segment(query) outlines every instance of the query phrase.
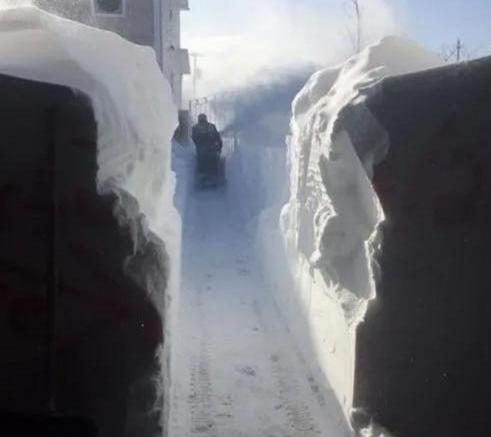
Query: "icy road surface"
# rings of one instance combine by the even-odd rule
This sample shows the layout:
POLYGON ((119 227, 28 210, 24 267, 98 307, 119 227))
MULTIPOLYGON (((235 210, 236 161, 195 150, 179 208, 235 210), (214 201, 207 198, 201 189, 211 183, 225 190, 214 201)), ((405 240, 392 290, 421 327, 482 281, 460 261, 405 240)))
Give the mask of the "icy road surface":
POLYGON ((331 411, 339 411, 328 406, 334 399, 327 399, 308 372, 272 299, 271 294, 263 282, 259 267, 255 262, 253 244, 226 188, 215 191, 194 192, 189 199, 183 230, 183 274, 177 332, 175 337, 174 362, 172 375, 173 389, 169 437, 201 436, 206 437, 344 437, 350 434, 343 418, 331 411))

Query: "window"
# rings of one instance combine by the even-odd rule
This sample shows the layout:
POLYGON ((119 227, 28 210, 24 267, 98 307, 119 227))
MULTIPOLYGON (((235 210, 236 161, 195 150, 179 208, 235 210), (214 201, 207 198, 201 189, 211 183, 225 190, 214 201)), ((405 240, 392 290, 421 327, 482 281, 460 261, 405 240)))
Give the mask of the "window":
POLYGON ((94 11, 96 14, 113 15, 120 15, 118 16, 124 15, 124 0, 93 0, 94 4, 94 11))

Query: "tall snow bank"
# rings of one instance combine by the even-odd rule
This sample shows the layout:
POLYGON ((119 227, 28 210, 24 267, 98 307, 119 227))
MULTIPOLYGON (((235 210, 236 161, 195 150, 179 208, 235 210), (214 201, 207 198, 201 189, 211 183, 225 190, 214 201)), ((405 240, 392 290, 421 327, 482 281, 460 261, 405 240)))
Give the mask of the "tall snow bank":
POLYGON ((117 187, 127 191, 136 198, 150 228, 164 241, 172 262, 170 284, 176 283, 180 221, 172 202, 175 182, 171 167, 171 153, 170 140, 177 122, 177 111, 174 106, 171 91, 158 66, 153 49, 135 45, 113 33, 90 27, 52 15, 32 6, 0 9, 0 72, 23 78, 62 85, 81 91, 90 97, 94 110, 98 127, 99 164, 98 185, 101 192, 117 187))
MULTIPOLYGON (((180 267, 180 219, 173 205, 175 182, 171 167, 171 138, 177 122, 177 111, 174 105, 170 87, 160 71, 152 49, 135 45, 113 33, 100 30, 54 16, 34 7, 27 6, 16 8, 0 8, 0 72, 12 76, 70 87, 75 93, 82 92, 90 98, 97 122, 98 136, 98 189, 100 194, 114 192, 120 198, 123 210, 115 211, 123 222, 140 223, 142 214, 146 219, 144 233, 150 230, 163 241, 169 265, 158 266, 168 275, 166 285, 155 287, 152 281, 152 271, 140 278, 165 322, 165 343, 161 359, 164 383, 164 396, 168 397, 168 366, 170 341, 176 305, 169 305, 177 296, 180 267), (125 202, 124 190, 132 195, 139 203, 125 202)), ((142 233, 135 229, 133 237, 135 257, 126 262, 130 274, 134 263, 145 261, 138 258, 142 233)), ((152 270, 147 261, 143 269, 152 270)), ((169 405, 165 398, 165 409, 169 405)))
POLYGON ((282 215, 282 227, 289 248, 296 250, 306 259, 312 267, 320 270, 329 289, 345 308, 347 320, 350 324, 362 320, 363 314, 361 303, 375 297, 375 292, 370 251, 376 238, 377 225, 383 220, 383 213, 369 180, 374 162, 380 161, 387 152, 388 138, 364 104, 365 98, 384 77, 427 69, 442 64, 440 59, 411 42, 395 37, 389 37, 368 48, 339 67, 318 72, 313 75, 293 103, 292 135, 289 147, 291 174, 291 198, 282 215))
MULTIPOLYGON (((388 136, 371 114, 364 102, 384 77, 413 72, 439 66, 442 60, 409 41, 394 37, 388 37, 369 47, 340 66, 323 70, 314 74, 294 100, 288 156, 290 172, 290 199, 281 214, 281 233, 290 275, 287 279, 280 264, 269 261, 278 301, 306 355, 316 362, 320 373, 334 390, 346 413, 351 409, 353 396, 355 328, 365 315, 368 300, 376 298, 374 252, 378 245, 378 229, 385 216, 370 181, 373 164, 384 158, 389 146, 388 136)), ((278 247, 269 241, 262 246, 267 253, 269 245, 278 253, 278 247)), ((271 226, 264 223, 263 236, 271 226)))

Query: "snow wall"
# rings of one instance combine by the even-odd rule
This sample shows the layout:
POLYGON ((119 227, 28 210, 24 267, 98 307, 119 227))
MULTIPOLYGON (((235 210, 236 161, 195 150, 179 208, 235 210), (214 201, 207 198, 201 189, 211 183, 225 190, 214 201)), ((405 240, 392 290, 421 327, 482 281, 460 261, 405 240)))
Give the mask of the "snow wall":
MULTIPOLYGON (((355 406, 364 410, 365 422, 371 417, 398 436, 436 436, 489 435, 491 431, 489 415, 489 395, 491 391, 489 334, 491 330, 489 312, 491 307, 489 265, 491 197, 491 127, 489 121, 491 106, 491 57, 408 75, 386 78, 365 101, 365 105, 390 140, 389 153, 375 161, 372 180, 387 218, 382 225, 382 249, 377 257, 380 274, 377 281, 377 297, 370 305, 364 321, 358 326, 356 339, 355 406)), ((363 139, 370 138, 371 130, 365 128, 354 144, 362 161, 366 155, 363 151, 363 139)), ((354 129, 349 113, 357 113, 357 105, 346 108, 347 130, 354 129)))
MULTIPOLYGON (((171 91, 158 66, 152 49, 135 45, 110 32, 98 30, 51 15, 36 8, 28 7, 0 9, 0 72, 6 75, 69 87, 75 95, 81 93, 89 97, 97 125, 98 163, 97 182, 98 191, 101 196, 115 195, 120 199, 115 214, 122 223, 131 227, 134 255, 127 262, 128 274, 133 277, 139 274, 132 271, 132 261, 138 258, 140 246, 154 235, 164 246, 166 265, 155 266, 165 272, 166 283, 159 286, 143 273, 136 280, 144 283, 149 296, 165 323, 165 347, 161 351, 162 377, 167 378, 168 350, 179 276, 180 242, 180 219, 173 203, 175 184, 174 175, 171 171, 171 154, 170 139, 177 124, 177 111, 174 106, 171 91)), ((165 391, 170 381, 162 381, 165 391)))
POLYGON ((392 36, 368 48, 342 65, 315 73, 293 101, 288 148, 241 145, 235 159, 240 163, 231 170, 239 175, 233 187, 239 194, 250 221, 250 231, 257 235, 258 252, 276 301, 314 374, 321 384, 334 392, 348 418, 353 406, 356 328, 364 318, 368 302, 376 297, 374 255, 380 243, 379 230, 384 214, 370 181, 373 163, 386 155, 389 144, 387 134, 371 114, 364 102, 384 77, 426 69, 440 65, 441 60, 413 43, 392 36), (258 205, 257 198, 264 200, 258 205))
POLYGON ((363 103, 383 77, 421 70, 440 65, 442 60, 412 43, 395 37, 389 37, 368 48, 339 67, 315 73, 293 102, 292 135, 289 146, 290 184, 290 200, 282 212, 281 227, 291 271, 296 285, 296 297, 282 304, 290 315, 300 311, 308 326, 312 348, 322 373, 330 383, 347 414, 353 406, 355 329, 364 318, 368 302, 376 297, 374 255, 379 245, 379 227, 384 218, 384 213, 370 182, 374 162, 380 160, 387 152, 389 144, 387 135, 363 103))
MULTIPOLYGON (((354 429, 364 435, 397 435, 401 436, 487 434, 491 428, 486 411, 489 382, 487 375, 489 318, 484 315, 490 304, 485 292, 490 288, 487 270, 489 239, 489 150, 490 59, 441 68, 441 60, 411 42, 390 37, 370 47, 341 66, 315 73, 294 101, 287 161, 291 177, 289 202, 282 209, 280 201, 271 203, 253 221, 260 255, 277 302, 316 377, 334 391, 354 429)), ((285 194, 270 168, 282 167, 281 160, 270 160, 266 152, 257 184, 278 186, 278 198, 285 194)))

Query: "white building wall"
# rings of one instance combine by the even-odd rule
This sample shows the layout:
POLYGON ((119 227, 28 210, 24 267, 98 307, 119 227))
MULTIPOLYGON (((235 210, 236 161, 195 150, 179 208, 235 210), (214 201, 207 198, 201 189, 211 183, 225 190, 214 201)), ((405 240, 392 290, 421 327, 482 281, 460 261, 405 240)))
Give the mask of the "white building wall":
POLYGON ((157 60, 162 69, 164 74, 171 84, 176 105, 180 108, 182 104, 182 75, 188 73, 189 62, 187 58, 187 52, 181 50, 180 19, 180 11, 188 9, 188 0, 121 0, 122 8, 121 13, 108 14, 100 13, 95 0, 34 0, 35 4, 43 9, 58 15, 96 27, 112 31, 135 43, 150 46, 154 48, 157 60))
POLYGON ((182 80, 184 74, 189 74, 189 59, 187 51, 181 48, 181 32, 180 15, 182 10, 188 10, 188 0, 162 0, 162 13, 163 31, 162 35, 163 41, 163 70, 171 85, 176 99, 176 103, 179 108, 182 108, 182 80))

